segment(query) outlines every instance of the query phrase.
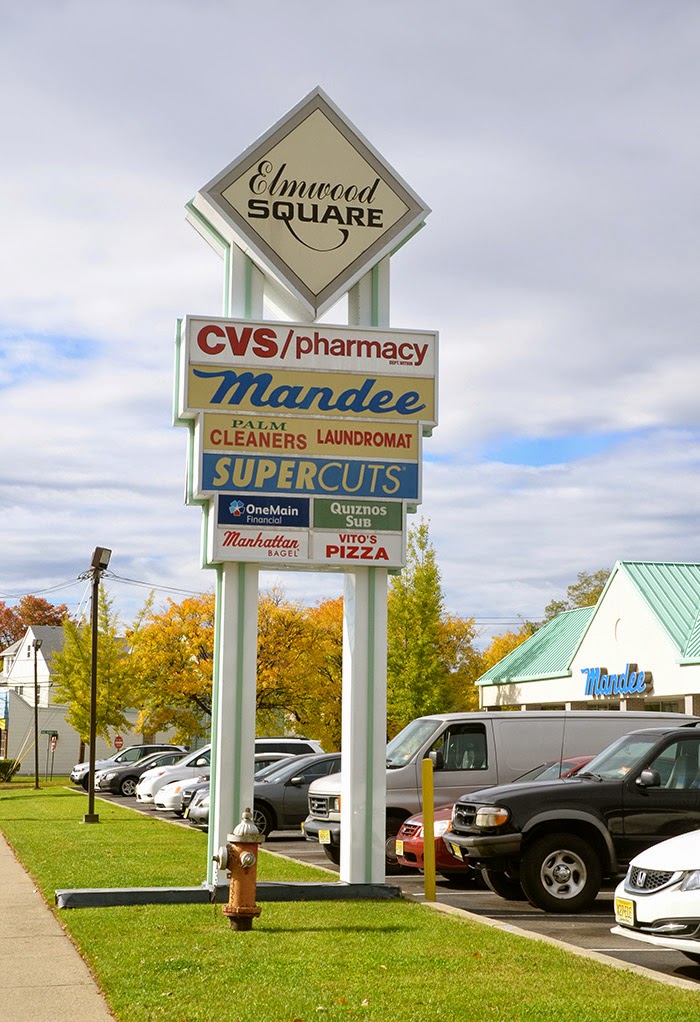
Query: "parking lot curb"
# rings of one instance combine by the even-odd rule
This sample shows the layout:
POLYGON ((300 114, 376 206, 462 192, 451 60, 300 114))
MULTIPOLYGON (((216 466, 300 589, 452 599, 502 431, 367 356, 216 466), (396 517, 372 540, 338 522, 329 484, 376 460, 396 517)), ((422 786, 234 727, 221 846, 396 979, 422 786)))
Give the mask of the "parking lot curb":
MULTIPOLYGON (((114 907, 153 904, 191 904, 224 903, 228 901, 229 883, 218 885, 216 889, 211 885, 202 885, 195 887, 167 887, 72 889, 54 890, 55 905, 61 909, 114 907)), ((402 898, 400 888, 387 884, 347 884, 339 881, 325 882, 271 882, 258 882, 256 890, 256 900, 263 902, 323 901, 354 900, 394 900, 402 898)))

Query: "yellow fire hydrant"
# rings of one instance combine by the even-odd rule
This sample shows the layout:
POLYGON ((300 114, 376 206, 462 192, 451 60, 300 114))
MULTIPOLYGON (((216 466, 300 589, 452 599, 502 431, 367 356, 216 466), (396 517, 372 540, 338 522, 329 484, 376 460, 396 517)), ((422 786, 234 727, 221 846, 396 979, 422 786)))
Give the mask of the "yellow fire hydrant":
POLYGON ((242 815, 241 821, 227 838, 227 845, 213 857, 220 867, 228 871, 230 879, 228 903, 222 907, 222 913, 229 918, 231 928, 240 931, 248 931, 252 929, 253 919, 259 916, 262 910, 256 903, 256 888, 258 847, 265 839, 253 822, 253 817, 250 809, 246 808, 242 815))

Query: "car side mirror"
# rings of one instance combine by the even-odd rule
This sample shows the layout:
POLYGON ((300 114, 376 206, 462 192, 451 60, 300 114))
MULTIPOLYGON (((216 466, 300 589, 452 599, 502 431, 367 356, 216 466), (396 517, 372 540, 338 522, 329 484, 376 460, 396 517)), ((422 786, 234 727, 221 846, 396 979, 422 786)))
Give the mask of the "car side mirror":
POLYGON ((433 764, 434 770, 439 771, 444 770, 444 755, 440 750, 430 751, 427 758, 431 760, 433 764))
POLYGON ((660 774, 656 769, 647 768, 642 771, 637 779, 637 784, 643 787, 661 787, 661 779, 660 774))
POLYGON ((305 779, 302 775, 298 775, 289 779, 288 784, 294 786, 300 786, 306 783, 305 779))

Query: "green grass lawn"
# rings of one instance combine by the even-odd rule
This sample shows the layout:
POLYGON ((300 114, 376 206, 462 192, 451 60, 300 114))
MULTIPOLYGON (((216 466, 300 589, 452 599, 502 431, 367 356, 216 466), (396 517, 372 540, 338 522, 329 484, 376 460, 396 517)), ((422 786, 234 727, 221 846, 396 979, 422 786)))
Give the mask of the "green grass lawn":
MULTIPOLYGON (((265 903, 251 933, 232 932, 218 905, 158 906, 65 910, 57 913, 94 971, 119 1022, 309 1022, 313 1020, 365 1019, 374 1022, 481 1022, 485 1020, 601 1022, 638 1022, 642 1019, 694 1022, 700 1017, 700 993, 676 989, 532 940, 406 902, 265 903)), ((12 785, 0 790, 0 828, 51 904, 55 888, 200 884, 206 871, 206 835, 147 818, 119 806, 97 802, 101 824, 82 825, 86 797, 58 786, 34 790, 12 785)), ((329 874, 261 852, 260 880, 328 879, 329 874)))

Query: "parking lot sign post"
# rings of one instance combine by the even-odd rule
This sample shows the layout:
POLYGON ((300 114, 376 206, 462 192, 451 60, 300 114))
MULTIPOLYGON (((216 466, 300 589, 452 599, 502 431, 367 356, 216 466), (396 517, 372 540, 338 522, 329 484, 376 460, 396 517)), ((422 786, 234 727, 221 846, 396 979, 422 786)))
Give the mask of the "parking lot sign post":
POLYGON ((377 883, 384 879, 387 608, 388 572, 405 564, 406 511, 421 502, 420 439, 437 423, 437 333, 393 330, 389 327, 389 257, 422 223, 430 211, 320 89, 316 89, 198 193, 187 207, 187 219, 224 261, 223 319, 187 318, 178 322, 174 422, 189 429, 186 502, 202 507, 202 566, 216 570, 216 610, 212 708, 211 811, 209 833, 209 883, 218 882, 213 857, 253 797, 259 570, 327 570, 344 572, 341 880, 351 883, 377 883), (320 324, 318 318, 347 293, 349 322, 344 326, 320 324), (263 319, 266 303, 288 319, 263 319), (333 508, 348 503, 344 523, 333 508))

